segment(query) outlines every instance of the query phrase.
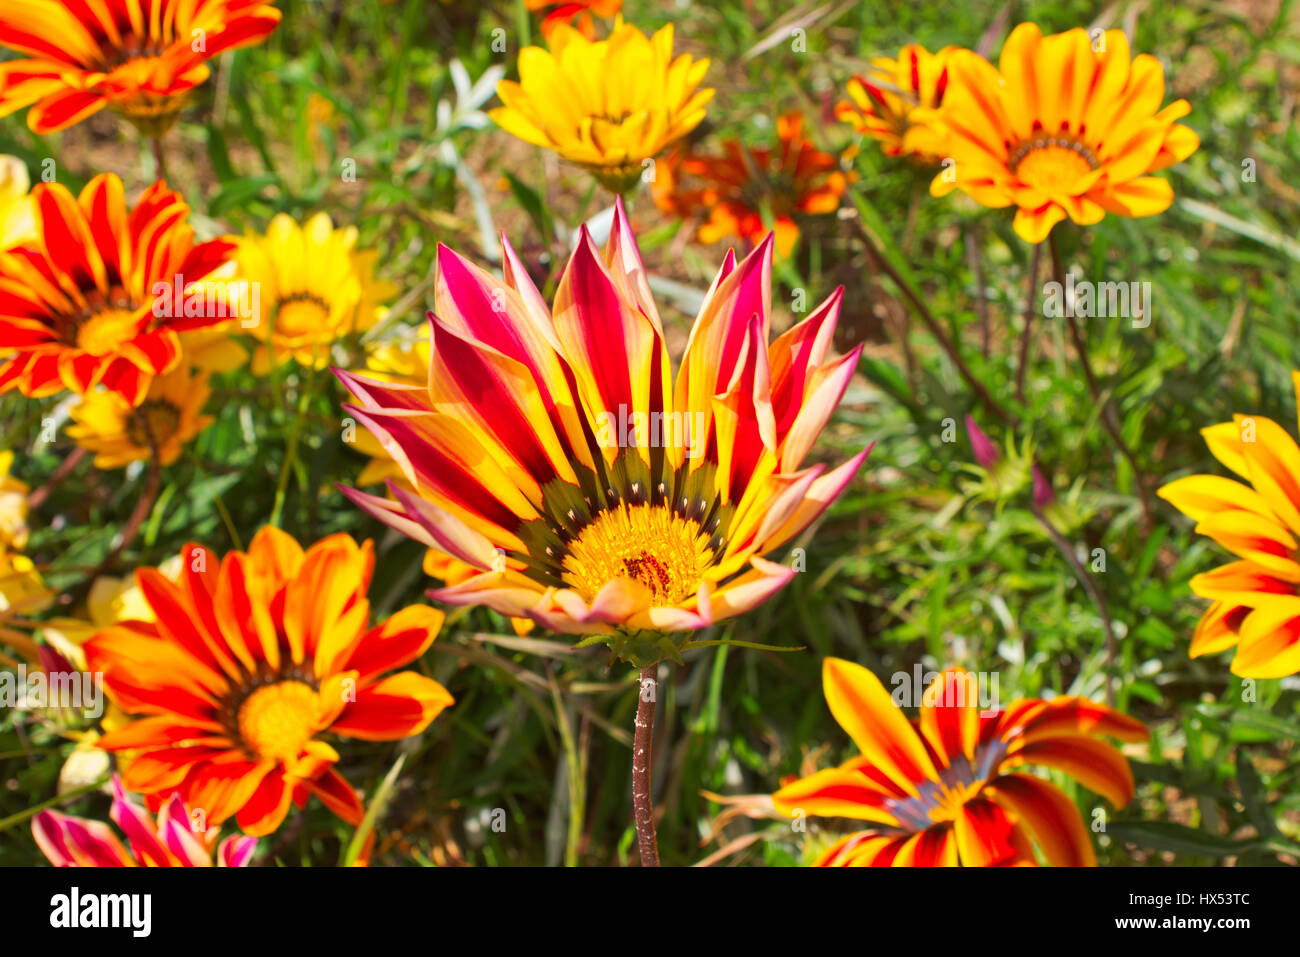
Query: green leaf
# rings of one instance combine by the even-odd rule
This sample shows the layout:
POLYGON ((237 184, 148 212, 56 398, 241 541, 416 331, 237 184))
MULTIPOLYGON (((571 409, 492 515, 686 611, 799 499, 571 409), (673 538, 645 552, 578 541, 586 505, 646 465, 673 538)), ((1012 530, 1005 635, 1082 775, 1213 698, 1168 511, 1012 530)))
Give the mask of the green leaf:
POLYGON ((1135 844, 1156 850, 1194 856, 1223 857, 1239 855, 1256 846, 1258 842, 1254 840, 1237 840, 1201 831, 1169 821, 1113 822, 1107 826, 1106 833, 1114 840, 1135 844))

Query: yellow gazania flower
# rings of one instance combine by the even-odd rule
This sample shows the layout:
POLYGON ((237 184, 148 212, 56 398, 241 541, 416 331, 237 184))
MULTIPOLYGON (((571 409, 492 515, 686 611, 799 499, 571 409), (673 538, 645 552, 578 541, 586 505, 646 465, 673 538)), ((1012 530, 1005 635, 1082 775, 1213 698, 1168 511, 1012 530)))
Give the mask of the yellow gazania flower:
POLYGON ((1017 26, 1005 43, 997 69, 971 50, 954 51, 948 63, 948 85, 940 110, 918 110, 912 115, 919 121, 941 123, 945 131, 945 168, 932 180, 931 194, 940 197, 958 188, 990 208, 1018 207, 1013 228, 1028 243, 1042 242, 1055 224, 1067 218, 1083 226, 1098 223, 1107 212, 1134 218, 1163 212, 1173 201, 1173 189, 1166 180, 1148 175, 1187 158, 1200 146, 1196 133, 1175 121, 1191 112, 1186 99, 1159 108, 1164 95, 1164 70, 1154 57, 1144 54, 1131 59, 1128 41, 1121 30, 1106 31, 1095 47, 1083 28, 1045 37, 1033 22, 1017 26))
MULTIPOLYGON (((1192 592, 1213 602, 1200 621, 1189 648, 1192 658, 1236 648, 1230 671, 1245 678, 1277 678, 1300 672, 1300 449, 1283 427, 1266 417, 1235 415, 1233 420, 1201 430, 1212 455, 1250 485, 1215 475, 1195 475, 1172 481, 1157 493, 1197 522, 1195 531, 1208 536, 1240 559, 1191 579, 1192 592)), ((1300 395, 1300 372, 1292 372, 1294 385, 1300 395)))
POLYGON ((239 324, 235 319, 216 325, 181 334, 181 347, 186 360, 193 368, 211 373, 221 373, 233 371, 243 366, 249 359, 248 351, 236 341, 235 335, 239 330, 239 324))
POLYGON ((66 430, 77 444, 95 454, 94 464, 101 469, 120 468, 134 461, 151 459, 150 437, 157 449, 160 464, 168 465, 176 461, 186 443, 215 421, 213 417, 199 414, 210 393, 207 373, 194 374, 183 364, 172 372, 154 378, 143 402, 134 409, 117 394, 106 391, 90 392, 69 412, 75 423, 66 430))
POLYGON ((19 553, 0 548, 0 643, 8 646, 27 659, 34 662, 38 659, 39 646, 27 633, 31 624, 24 620, 48 608, 55 594, 47 588, 39 571, 30 559, 19 553))
POLYGON ((26 524, 29 487, 10 475, 15 453, 11 450, 0 451, 0 552, 8 550, 21 550, 26 544, 28 529, 26 524))
POLYGON ((673 58, 673 27, 666 25, 649 38, 630 24, 619 23, 606 40, 591 40, 566 24, 557 24, 549 39, 550 50, 529 46, 519 53, 519 82, 501 81, 496 89, 505 106, 492 110, 490 116, 505 130, 526 141, 554 151, 564 158, 591 171, 611 190, 623 192, 638 180, 645 160, 653 158, 700 123, 714 90, 698 88, 710 61, 693 59, 688 53, 673 58))
POLYGON ((54 595, 45 585, 39 572, 32 561, 25 556, 14 552, 0 551, 0 614, 5 617, 30 615, 46 608, 54 595))
POLYGON ((933 54, 918 44, 909 44, 902 49, 896 59, 882 57, 873 60, 867 75, 852 77, 845 86, 850 100, 841 101, 835 108, 837 118, 851 125, 857 133, 878 140, 886 155, 911 157, 929 165, 938 164, 944 152, 944 139, 941 125, 920 119, 920 110, 934 110, 941 106, 948 84, 948 60, 957 47, 946 47, 933 54))
POLYGON ((256 285, 256 314, 251 317, 251 334, 263 344, 253 353, 253 373, 265 374, 272 366, 290 358, 307 367, 322 368, 330 363, 331 344, 347 335, 370 328, 380 317, 380 304, 395 293, 395 286, 373 276, 377 251, 356 251, 358 233, 355 227, 335 229, 328 214, 321 212, 301 226, 286 214, 276 215, 263 236, 247 236, 239 240, 233 279, 256 285))
POLYGON ((36 238, 35 201, 29 194, 30 182, 26 167, 18 158, 7 155, 0 155, 0 250, 8 249, 36 238))

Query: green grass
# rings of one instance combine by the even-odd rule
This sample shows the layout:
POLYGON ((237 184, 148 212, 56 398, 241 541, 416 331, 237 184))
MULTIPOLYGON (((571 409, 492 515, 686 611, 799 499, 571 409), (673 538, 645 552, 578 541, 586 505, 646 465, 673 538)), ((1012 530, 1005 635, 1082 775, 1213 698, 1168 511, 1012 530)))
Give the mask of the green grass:
MULTIPOLYGON (((829 654, 856 660, 880 675, 952 663, 999 675, 1003 698, 1069 692, 1102 698, 1109 666, 1118 704, 1151 725, 1152 749, 1133 751, 1140 799, 1110 816, 1098 853, 1107 864, 1295 862, 1300 856, 1298 682, 1241 682, 1220 655, 1191 661, 1186 648, 1202 606, 1186 582, 1225 557, 1154 495, 1153 531, 1143 530, 1139 482, 1220 469, 1197 431, 1246 411, 1296 427, 1289 371, 1297 363, 1300 207, 1300 136, 1290 98, 1300 64, 1293 2, 1265 16, 1246 3, 1115 6, 1117 26, 1134 11, 1133 47, 1164 62, 1168 99, 1187 96, 1202 149, 1168 173, 1179 199, 1156 218, 1058 229, 1062 258, 1089 276, 1152 282, 1153 324, 1138 330, 1124 320, 1086 322, 1089 357, 1136 459, 1137 475, 1105 431, 1061 322, 1036 318, 1023 403, 1014 394, 1031 249, 1011 232, 1011 213, 927 196, 925 177, 864 143, 847 206, 919 291, 975 375, 1018 422, 1013 429, 983 409, 888 277, 873 270, 859 233, 840 217, 811 221, 773 296, 783 329, 795 288, 817 302, 838 284, 847 286, 840 349, 867 339, 867 358, 815 456, 833 463, 876 441, 863 473, 805 542, 807 571, 765 607, 706 636, 791 646, 786 653, 721 648, 690 652, 663 688, 655 772, 664 863, 692 863, 750 830, 765 831, 728 862, 795 864, 818 844, 779 822, 737 820, 717 843, 700 846, 718 807, 700 793, 768 793, 824 743, 823 765, 852 751, 820 695, 820 661, 829 654), (1070 540, 1087 555, 1104 548, 1107 568, 1094 576, 1116 625, 1116 659, 1108 665, 1097 608, 1032 514, 1026 485, 982 486, 961 421, 971 413, 1001 447, 1026 444, 1071 511, 1070 540), (979 260, 991 329, 985 352, 973 256, 979 260)), ((484 260, 484 238, 464 173, 481 185, 492 222, 553 285, 565 248, 551 224, 572 228, 603 205, 585 178, 494 128, 438 130, 437 102, 456 98, 448 62, 454 55, 474 79, 495 63, 512 70, 526 21, 515 4, 280 2, 285 22, 266 45, 228 56, 167 142, 172 182, 184 190, 206 234, 262 228, 273 214, 326 210, 380 251, 380 273, 404 290, 395 321, 421 320, 437 241, 484 260), (308 104, 328 101, 334 118, 313 123, 308 104), (495 29, 505 30, 507 53, 491 49, 495 29)), ((635 674, 596 651, 536 653, 491 612, 456 612, 419 666, 458 699, 422 736, 392 745, 342 744, 342 773, 370 799, 400 757, 401 770, 376 821, 376 864, 604 864, 636 861, 628 791, 635 674)), ((365 461, 340 440, 342 395, 333 379, 290 370, 274 383, 240 371, 214 381, 215 424, 165 476, 160 503, 119 567, 158 563, 192 539, 224 551, 246 541, 272 514, 271 490, 283 484, 282 527, 307 542, 339 529, 376 538, 375 615, 422 600, 421 548, 368 520, 333 489, 354 479, 365 461)), ((866 61, 909 42, 974 46, 1004 8, 1010 18, 991 40, 995 52, 1010 25, 1032 18, 1047 31, 1089 25, 1096 6, 1082 3, 838 4, 805 25, 806 53, 784 39, 746 58, 766 37, 822 5, 733 0, 676 5, 627 0, 626 17, 644 28, 673 20, 680 46, 713 59, 708 81, 719 90, 702 135, 764 139, 778 111, 799 107, 814 118, 866 61)), ((30 548, 52 586, 71 589, 108 551, 146 477, 93 471, 87 462, 33 516, 30 548)), ((0 865, 40 862, 25 814, 51 798, 69 745, 48 722, 9 711, 0 716, 0 865)), ((58 136, 35 138, 18 115, 0 121, 0 151, 19 154, 35 172, 52 156, 61 182, 74 188, 103 168, 138 186, 154 175, 148 151, 106 114, 58 136)), ((650 270, 703 290, 725 251, 693 243, 669 256, 676 230, 642 193, 630 201, 650 270)), ((353 835, 315 802, 262 844, 261 861, 320 865, 341 862, 353 835)), ((56 402, 0 396, 3 445, 19 450, 17 475, 38 487, 73 447, 37 439, 56 402)), ((847 126, 810 122, 820 148, 838 151, 855 142, 847 126)), ((98 793, 68 800, 65 810, 103 819, 109 802, 98 793)), ((663 309, 680 342, 692 317, 663 309)), ((1102 800, 1073 787, 1086 815, 1102 800)))

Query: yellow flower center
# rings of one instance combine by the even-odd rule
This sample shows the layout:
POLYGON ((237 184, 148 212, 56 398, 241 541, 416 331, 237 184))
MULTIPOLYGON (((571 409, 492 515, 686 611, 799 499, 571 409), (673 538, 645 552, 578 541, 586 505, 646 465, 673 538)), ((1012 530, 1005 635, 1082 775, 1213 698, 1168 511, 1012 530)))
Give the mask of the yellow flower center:
POLYGON ((712 558, 710 539, 697 521, 678 515, 664 505, 629 505, 623 504, 599 514, 570 544, 563 564, 564 580, 589 602, 608 581, 620 578, 632 578, 649 588, 659 606, 676 605, 696 592, 702 574, 712 558))
POLYGON ((1055 135, 1041 134, 1019 143, 1012 150, 1008 160, 1008 167, 1026 185, 1048 189, 1070 184, 1098 167, 1098 163, 1095 155, 1089 146, 1069 134, 1062 133, 1055 135))
POLYGON ((938 804, 929 811, 929 818, 937 823, 954 821, 963 806, 980 793, 986 782, 981 780, 944 786, 930 798, 938 804))
POLYGON ((96 313, 78 324, 76 332, 76 347, 96 356, 101 356, 115 353, 123 343, 135 337, 138 329, 138 315, 130 310, 110 307, 96 313))
POLYGON ((291 761, 297 758, 315 730, 319 704, 317 692, 305 682, 287 680, 263 686, 252 692, 239 707, 237 721, 240 737, 248 749, 260 757, 291 761))
POLYGON ((275 318, 274 332, 276 336, 293 337, 306 337, 310 339, 329 339, 334 337, 334 331, 330 324, 330 311, 328 303, 313 294, 303 293, 288 296, 279 303, 275 318))
POLYGON ((149 449, 151 436, 153 444, 160 445, 178 431, 181 417, 181 410, 167 399, 146 399, 127 420, 126 429, 127 436, 134 445, 142 449, 149 449))

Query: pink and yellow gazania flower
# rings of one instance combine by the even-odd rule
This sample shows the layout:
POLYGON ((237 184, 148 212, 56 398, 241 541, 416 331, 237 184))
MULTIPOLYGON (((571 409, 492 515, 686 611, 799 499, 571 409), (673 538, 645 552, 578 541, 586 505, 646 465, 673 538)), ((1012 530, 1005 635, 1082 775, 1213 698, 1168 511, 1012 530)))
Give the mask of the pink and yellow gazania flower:
MULTIPOLYGON (((1198 523, 1194 529, 1237 556, 1238 560, 1191 579, 1193 593, 1212 602, 1198 624, 1189 649, 1192 658, 1236 648, 1230 671, 1245 678, 1279 678, 1300 672, 1300 447, 1281 425, 1264 416, 1238 414, 1230 421, 1201 430, 1212 455, 1245 482, 1209 474, 1186 476, 1162 487, 1158 494, 1198 523)), ((1300 397, 1300 372, 1292 372, 1294 387, 1300 397)))
POLYGON ((0 392, 15 388, 30 397, 45 397, 67 389, 82 395, 98 384, 135 406, 143 401, 153 377, 169 371, 181 360, 180 332, 220 322, 219 316, 177 316, 169 305, 177 275, 185 287, 202 280, 230 257, 235 247, 224 239, 195 244, 193 230, 186 222, 190 210, 180 195, 159 182, 147 189, 133 209, 127 209, 121 180, 115 174, 101 174, 90 181, 76 199, 60 183, 39 184, 33 192, 37 208, 38 240, 0 253, 0 392))
POLYGON ((1134 781, 1127 759, 1104 736, 1131 742, 1145 741, 1149 734, 1140 722, 1084 698, 1018 699, 1002 710, 981 711, 976 675, 955 668, 942 672, 924 692, 917 719, 909 722, 871 671, 842 659, 826 658, 823 669, 824 692, 832 714, 858 748, 859 755, 840 765, 788 783, 771 798, 777 812, 869 821, 869 828, 838 839, 815 863, 820 866, 966 866, 1033 865, 1041 858, 1055 866, 1093 866, 1095 857, 1088 830, 1074 802, 1055 784, 1019 770, 1031 764, 1063 772, 1122 808, 1134 796, 1134 781))
POLYGON ((762 558, 811 524, 848 484, 869 450, 834 469, 801 465, 849 383, 860 350, 839 357, 830 353, 841 290, 769 345, 772 238, 739 263, 729 252, 698 316, 675 382, 644 266, 620 201, 603 252, 583 227, 549 309, 507 242, 504 282, 441 248, 430 320, 432 351, 427 382, 401 385, 340 371, 340 379, 358 401, 346 409, 375 434, 402 470, 407 483, 389 482, 392 499, 345 488, 356 504, 400 531, 473 567, 479 573, 464 583, 430 592, 437 600, 459 605, 480 604, 559 632, 597 636, 618 648, 630 634, 697 630, 752 608, 789 582, 795 571, 762 558))
POLYGON ((51 810, 42 811, 33 819, 32 831, 38 847, 51 863, 59 867, 212 867, 215 849, 217 866, 241 867, 249 865, 258 841, 253 837, 232 835, 219 842, 219 829, 207 828, 199 810, 191 811, 177 795, 172 795, 156 818, 129 799, 118 776, 113 776, 114 799, 110 815, 130 843, 128 848, 105 823, 75 817, 51 810))
POLYGON ((816 149, 803 133, 803 115, 792 112, 777 118, 778 149, 749 147, 734 139, 726 142, 721 156, 692 153, 660 165, 668 175, 657 175, 653 189, 656 205, 683 218, 699 213, 707 216, 696 232, 700 243, 714 243, 734 236, 755 245, 770 231, 774 233, 777 257, 786 258, 792 253, 800 233, 795 217, 831 213, 837 209, 849 181, 834 157, 816 149))
POLYGON ((846 86, 849 99, 836 104, 835 115, 861 135, 877 140, 887 156, 913 158, 927 165, 937 165, 944 154, 944 139, 941 126, 921 120, 919 111, 936 109, 941 106, 948 84, 947 60, 957 48, 946 47, 933 54, 918 44, 909 44, 902 49, 896 59, 882 57, 873 60, 868 75, 851 77, 846 86))
POLYGON ((262 42, 279 24, 280 14, 267 0, 5 0, 0 7, 0 45, 28 56, 0 64, 0 117, 31 106, 26 119, 31 130, 42 135, 69 127, 108 106, 137 124, 147 135, 159 135, 173 123, 191 90, 209 77, 207 62, 227 50, 262 42))
POLYGON ((154 621, 128 621, 101 631, 84 645, 88 671, 101 674, 107 698, 137 719, 98 740, 104 751, 134 753, 122 772, 126 788, 147 795, 153 808, 175 792, 191 807, 202 808, 212 826, 234 816, 246 834, 265 835, 280 825, 293 802, 302 807, 311 794, 354 826, 364 816, 360 799, 334 767, 341 757, 321 736, 327 733, 367 741, 390 741, 420 733, 453 700, 441 685, 414 671, 384 674, 423 655, 441 626, 443 613, 426 606, 409 606, 370 628, 367 592, 373 569, 373 548, 338 533, 303 549, 290 536, 268 525, 256 534, 247 553, 233 551, 220 558, 200 545, 186 545, 178 583, 151 569, 136 570, 137 583, 154 616, 154 621))
POLYGON ((1045 37, 1034 23, 1022 23, 1007 37, 997 69, 973 51, 957 49, 948 60, 948 84, 940 109, 914 111, 913 119, 943 127, 945 167, 931 182, 931 195, 942 196, 958 188, 991 209, 1016 206, 1015 232, 1030 244, 1043 241, 1055 224, 1067 218, 1081 225, 1096 224, 1108 213, 1132 217, 1155 215, 1170 207, 1174 194, 1168 180, 1148 175, 1188 158, 1200 145, 1196 133, 1175 121, 1191 112, 1186 99, 1161 107, 1166 86, 1160 62, 1148 54, 1131 58, 1128 40, 1121 30, 1106 30, 1096 48, 1082 27, 1045 37))
MULTIPOLYGON (((430 361, 429 324, 423 324, 416 330, 409 330, 375 346, 367 352, 365 375, 378 380, 405 385, 422 386, 427 380, 430 361)), ((401 469, 378 439, 365 428, 349 432, 346 441, 370 460, 355 481, 359 485, 387 484, 390 479, 413 491, 401 469)), ((427 577, 440 579, 448 586, 458 585, 477 576, 479 570, 432 546, 426 550, 421 569, 427 577)), ((511 622, 518 634, 527 634, 535 625, 529 619, 515 618, 511 622)))

